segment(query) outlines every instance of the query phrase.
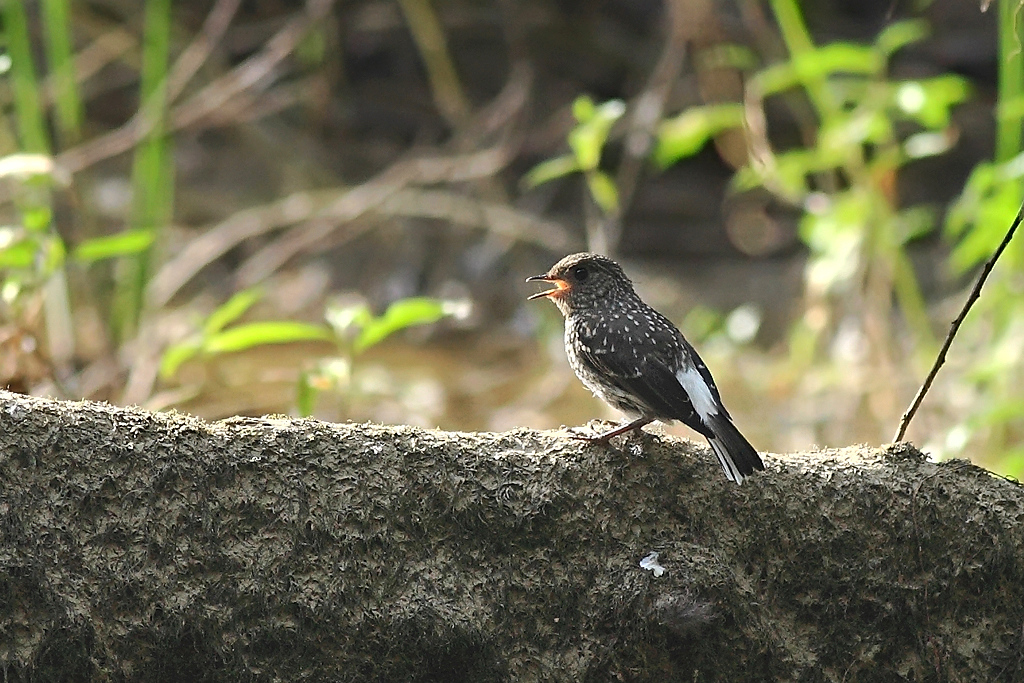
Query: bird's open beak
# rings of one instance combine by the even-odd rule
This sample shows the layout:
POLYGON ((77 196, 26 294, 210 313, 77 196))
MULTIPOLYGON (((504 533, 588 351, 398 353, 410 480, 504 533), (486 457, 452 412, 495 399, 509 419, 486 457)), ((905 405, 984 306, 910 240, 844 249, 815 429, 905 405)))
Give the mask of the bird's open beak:
POLYGON ((532 300, 544 297, 553 297, 558 296, 563 292, 569 289, 569 283, 562 279, 546 275, 529 276, 525 281, 541 281, 553 284, 555 288, 537 293, 529 297, 528 300, 532 300))

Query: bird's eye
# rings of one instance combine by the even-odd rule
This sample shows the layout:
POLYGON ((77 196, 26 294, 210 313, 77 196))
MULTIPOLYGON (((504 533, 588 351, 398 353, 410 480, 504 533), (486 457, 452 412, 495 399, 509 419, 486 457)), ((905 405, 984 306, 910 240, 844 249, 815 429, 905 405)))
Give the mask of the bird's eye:
POLYGON ((573 271, 575 279, 578 281, 582 281, 586 280, 589 275, 589 272, 586 267, 578 266, 573 271))

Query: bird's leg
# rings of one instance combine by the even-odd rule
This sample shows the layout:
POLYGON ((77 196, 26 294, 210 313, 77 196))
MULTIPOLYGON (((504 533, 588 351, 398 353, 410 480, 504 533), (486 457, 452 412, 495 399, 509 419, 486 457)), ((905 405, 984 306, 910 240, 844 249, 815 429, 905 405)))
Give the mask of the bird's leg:
POLYGON ((640 417, 628 423, 615 428, 603 434, 595 436, 589 436, 578 434, 573 434, 572 437, 592 443, 606 443, 611 439, 632 430, 640 431, 642 427, 653 421, 653 418, 640 417))

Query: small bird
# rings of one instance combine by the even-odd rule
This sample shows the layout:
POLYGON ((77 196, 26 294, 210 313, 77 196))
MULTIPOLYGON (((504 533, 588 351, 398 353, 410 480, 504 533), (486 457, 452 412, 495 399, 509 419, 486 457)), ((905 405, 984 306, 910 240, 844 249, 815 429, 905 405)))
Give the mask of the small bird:
POLYGON ((591 442, 603 442, 656 420, 668 422, 678 420, 706 437, 730 480, 739 484, 756 470, 765 469, 760 456, 734 425, 710 373, 694 349, 671 322, 640 299, 622 268, 609 258, 594 253, 578 253, 564 257, 545 274, 526 278, 553 284, 555 288, 529 296, 531 300, 545 297, 551 299, 565 317, 565 347, 570 365, 581 382, 597 396, 630 417, 630 422, 595 437, 579 437, 591 442))

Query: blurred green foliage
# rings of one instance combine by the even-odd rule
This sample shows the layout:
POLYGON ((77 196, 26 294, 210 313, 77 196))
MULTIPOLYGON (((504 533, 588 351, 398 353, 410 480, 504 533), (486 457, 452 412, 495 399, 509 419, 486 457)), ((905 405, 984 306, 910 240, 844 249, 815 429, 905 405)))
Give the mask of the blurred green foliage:
POLYGON ((162 357, 160 373, 164 379, 171 379, 185 363, 196 358, 207 360, 224 353, 235 353, 266 345, 311 342, 327 342, 334 345, 338 352, 315 360, 313 369, 301 372, 298 380, 296 406, 300 415, 308 416, 313 413, 319 395, 325 391, 333 391, 350 398, 354 360, 367 350, 399 331, 412 327, 434 323, 446 317, 464 317, 468 312, 468 303, 420 297, 413 297, 393 302, 381 316, 374 316, 366 304, 343 306, 329 305, 325 313, 326 325, 291 321, 260 321, 237 323, 264 295, 259 288, 240 291, 207 316, 195 333, 167 348, 162 357))
MULTIPOLYGON (((1024 249, 1019 238, 1006 249, 956 340, 968 358, 957 378, 956 391, 969 398, 955 421, 936 440, 936 448, 949 457, 978 452, 995 454, 993 463, 998 470, 1024 479, 1024 399, 1020 390, 1024 385, 1024 249)), ((1024 32, 1020 3, 1010 0, 999 0, 1000 41, 995 157, 976 166, 946 217, 945 232, 954 245, 949 259, 954 273, 962 275, 974 270, 994 252, 1024 201, 1024 145, 1021 140, 1024 117, 1024 58, 1021 49, 1024 32)))
POLYGON ((558 178, 578 172, 583 174, 591 197, 596 205, 607 214, 616 213, 619 205, 618 191, 612 178, 600 168, 601 156, 613 126, 625 112, 625 104, 620 100, 612 100, 596 105, 590 97, 584 95, 576 98, 572 107, 572 113, 577 123, 568 134, 568 142, 571 152, 542 162, 529 171, 524 179, 525 186, 531 188, 558 178))
MULTIPOLYGON (((136 231, 162 230, 172 219, 174 195, 174 183, 172 138, 166 133, 168 67, 172 25, 171 18, 171 0, 148 0, 145 5, 139 111, 136 116, 147 132, 135 148, 132 169, 132 211, 129 228, 136 231)), ((146 288, 152 267, 153 252, 148 248, 119 262, 115 275, 114 303, 111 309, 111 324, 115 338, 122 342, 132 338, 137 330, 143 312, 146 288)))
MULTIPOLYGON (((922 21, 897 22, 883 30, 872 45, 841 43, 819 46, 812 44, 795 4, 781 0, 773 3, 790 52, 790 60, 762 68, 749 76, 744 104, 718 104, 690 108, 661 124, 654 158, 664 166, 696 153, 707 141, 725 129, 745 126, 750 144, 750 161, 732 179, 736 192, 763 186, 784 201, 803 210, 798 235, 810 252, 805 278, 809 298, 821 300, 861 292, 858 315, 885 322, 893 295, 922 348, 931 348, 932 327, 905 247, 936 227, 936 213, 927 206, 901 207, 893 189, 898 170, 910 161, 946 152, 957 139, 950 122, 950 109, 970 95, 966 79, 950 74, 924 79, 898 80, 887 76, 889 60, 896 50, 928 35, 922 21), (811 146, 774 151, 763 109, 768 97, 783 96, 796 89, 804 92, 818 119, 811 146)), ((813 337, 829 328, 817 322, 808 329, 813 337)))
MULTIPOLYGON (((716 49, 729 64, 748 66, 744 102, 694 105, 660 123, 652 158, 662 169, 694 155, 718 135, 733 128, 744 131, 748 144, 748 163, 735 174, 731 187, 738 193, 761 187, 801 212, 798 235, 810 254, 804 275, 808 314, 794 323, 790 338, 790 359, 806 371, 843 323, 853 320, 871 360, 903 355, 889 314, 894 300, 914 338, 916 368, 936 349, 933 324, 907 251, 908 245, 938 228, 940 212, 933 206, 901 206, 895 187, 900 170, 913 161, 947 152, 958 140, 951 110, 971 95, 970 83, 955 73, 907 80, 889 77, 889 64, 895 52, 928 36, 927 23, 917 20, 895 22, 881 31, 871 45, 843 42, 815 45, 796 0, 771 0, 771 7, 789 56, 787 60, 757 68, 746 49, 727 45, 716 49), (765 107, 770 97, 801 108, 806 101, 815 115, 814 128, 802 137, 812 143, 777 151, 771 139, 765 107)), ((1000 471, 1024 476, 1024 403, 1018 388, 1024 384, 1024 249, 1009 249, 999 272, 957 343, 970 358, 952 383, 966 387, 973 397, 970 411, 949 407, 951 421, 945 438, 928 445, 941 456, 960 455, 970 444, 993 455, 990 464, 1000 471)), ((965 276, 991 256, 1022 203, 1024 180, 1021 127, 1024 116, 1024 65, 1019 2, 1000 3, 1001 51, 996 160, 979 164, 946 214, 944 234, 951 240, 950 273, 965 276)), ((568 154, 538 164, 525 179, 530 186, 596 167, 612 124, 624 113, 618 100, 611 101, 615 117, 604 117, 593 135, 579 135, 603 106, 580 97, 568 154)), ((599 206, 610 209, 590 187, 599 206)), ((602 194, 615 197, 614 185, 602 194)))
POLYGON ((166 349, 161 360, 160 373, 165 380, 173 377, 183 363, 198 356, 209 358, 224 353, 238 352, 264 345, 310 341, 328 341, 332 338, 327 327, 292 321, 264 321, 232 325, 264 296, 260 289, 248 289, 237 293, 207 316, 200 329, 185 339, 174 344, 166 349))
POLYGON ((469 312, 469 302, 413 297, 393 302, 381 316, 375 316, 364 303, 344 306, 330 305, 324 313, 339 353, 319 360, 314 368, 300 375, 297 399, 297 407, 301 416, 308 416, 313 413, 319 395, 325 391, 333 391, 345 397, 352 397, 353 362, 363 353, 395 333, 407 328, 434 323, 446 317, 465 318, 469 312))

